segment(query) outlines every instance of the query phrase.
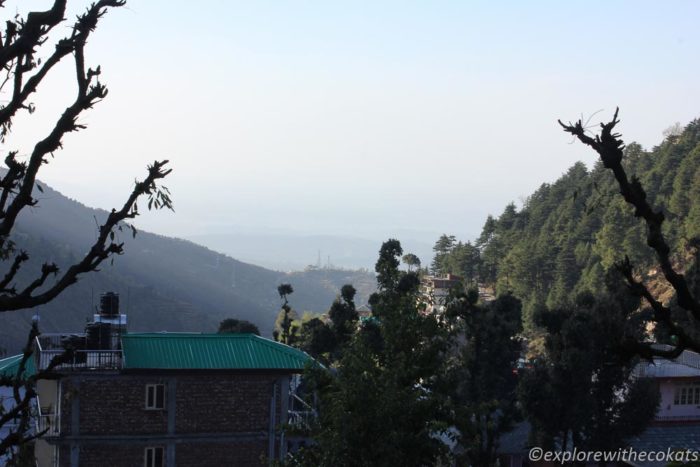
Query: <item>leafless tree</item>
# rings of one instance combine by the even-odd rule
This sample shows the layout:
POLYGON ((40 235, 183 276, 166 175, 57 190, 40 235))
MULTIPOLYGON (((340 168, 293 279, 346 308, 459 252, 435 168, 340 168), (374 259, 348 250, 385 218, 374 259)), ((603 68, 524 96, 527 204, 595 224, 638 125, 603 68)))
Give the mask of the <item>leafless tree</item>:
MULTIPOLYGON (((147 169, 146 177, 141 181, 137 181, 122 206, 111 210, 103 224, 99 225, 97 239, 79 261, 62 271, 53 263, 44 263, 30 282, 17 284, 16 275, 31 256, 27 251, 17 251, 11 237, 18 216, 25 208, 37 205, 38 201, 33 196, 34 188, 42 189, 36 182, 39 170, 61 147, 64 135, 86 128, 77 122, 81 114, 106 97, 108 88, 100 82, 100 67, 85 67, 85 47, 90 36, 109 9, 124 6, 125 0, 100 0, 90 5, 72 24, 66 36, 54 42, 48 37, 53 29, 65 22, 66 0, 55 0, 47 11, 33 11, 22 17, 17 16, 6 22, 4 31, 0 30, 0 92, 8 97, 0 107, 0 140, 4 145, 12 130, 13 120, 20 112, 34 112, 35 106, 30 100, 48 74, 64 59, 74 62, 76 88, 74 98, 57 119, 52 130, 35 144, 26 158, 18 158, 18 150, 9 150, 4 160, 6 167, 0 175, 0 267, 5 266, 4 274, 0 273, 0 313, 30 308, 49 302, 78 280, 80 275, 96 270, 102 262, 123 252, 123 244, 115 240, 115 229, 129 228, 136 235, 135 227, 122 223, 138 216, 137 200, 146 195, 149 208, 173 208, 168 190, 156 183, 168 175, 167 160, 153 162, 147 169)), ((12 409, 0 411, 0 427, 12 421, 15 428, 0 441, 0 456, 40 434, 30 432, 30 408, 34 394, 33 383, 39 378, 50 377, 52 366, 34 376, 25 376, 24 371, 31 356, 33 339, 39 334, 35 325, 31 332, 20 363, 20 369, 13 378, 3 377, 0 384, 12 387, 14 403, 12 409)), ((4 7, 4 0, 0 0, 0 8, 4 7)))
MULTIPOLYGON (((641 219, 647 226, 647 245, 654 250, 660 268, 666 281, 672 286, 676 294, 678 306, 689 313, 693 318, 691 325, 696 329, 700 321, 700 303, 693 294, 686 278, 673 267, 671 256, 671 249, 661 227, 666 219, 662 211, 654 208, 649 204, 645 190, 636 176, 629 178, 623 166, 623 156, 624 144, 619 133, 614 133, 614 128, 619 122, 617 108, 612 120, 601 124, 600 135, 590 136, 581 120, 566 124, 559 122, 563 129, 597 152, 605 168, 612 171, 625 201, 634 208, 634 216, 641 219)), ((671 308, 654 296, 641 278, 635 274, 630 259, 626 257, 616 264, 617 269, 621 272, 631 290, 648 304, 653 312, 651 320, 662 326, 678 339, 671 349, 654 346, 650 343, 629 340, 622 344, 629 350, 646 358, 657 356, 672 358, 679 356, 685 348, 700 352, 700 342, 694 337, 695 333, 680 324, 674 319, 671 308)))

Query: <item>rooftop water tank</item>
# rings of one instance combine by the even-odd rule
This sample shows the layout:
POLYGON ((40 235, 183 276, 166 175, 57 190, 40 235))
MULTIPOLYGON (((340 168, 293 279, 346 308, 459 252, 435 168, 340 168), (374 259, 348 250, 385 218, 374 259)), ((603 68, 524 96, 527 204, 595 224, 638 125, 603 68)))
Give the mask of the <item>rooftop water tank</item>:
POLYGON ((108 292, 101 295, 100 300, 100 314, 104 316, 117 317, 119 314, 119 295, 113 292, 108 292))

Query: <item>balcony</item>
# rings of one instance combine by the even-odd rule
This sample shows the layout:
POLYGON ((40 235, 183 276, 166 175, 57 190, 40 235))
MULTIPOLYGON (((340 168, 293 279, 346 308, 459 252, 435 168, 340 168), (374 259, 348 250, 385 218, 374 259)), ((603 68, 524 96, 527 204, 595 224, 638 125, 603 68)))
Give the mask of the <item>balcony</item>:
POLYGON ((112 370, 122 369, 122 350, 88 349, 85 334, 43 334, 36 338, 37 360, 37 369, 42 370, 47 369, 55 357, 61 356, 69 352, 67 360, 53 368, 57 371, 112 370))
POLYGON ((36 417, 36 427, 37 433, 47 437, 58 436, 60 433, 60 428, 58 415, 53 413, 49 414, 40 414, 36 417))
POLYGON ((299 431, 309 430, 317 418, 318 414, 311 406, 295 394, 290 394, 290 404, 288 410, 288 417, 287 424, 292 428, 299 431))
MULTIPOLYGON (((43 405, 41 397, 38 393, 35 398, 35 405, 36 413, 34 418, 36 426, 36 433, 46 437, 52 437, 60 435, 60 419, 55 406, 55 400, 52 400, 51 394, 46 394, 46 399, 53 401, 43 405)), ((37 390, 41 391, 41 385, 37 390)))

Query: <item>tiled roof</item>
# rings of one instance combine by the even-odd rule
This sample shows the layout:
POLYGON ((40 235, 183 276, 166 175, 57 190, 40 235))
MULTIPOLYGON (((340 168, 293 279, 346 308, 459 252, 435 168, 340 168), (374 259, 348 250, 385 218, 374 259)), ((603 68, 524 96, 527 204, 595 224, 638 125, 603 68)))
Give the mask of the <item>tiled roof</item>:
MULTIPOLYGON (((627 441, 626 446, 638 454, 642 452, 650 453, 661 452, 665 453, 689 450, 693 452, 700 452, 700 424, 679 424, 677 425, 658 425, 648 427, 643 433, 627 441)), ((516 455, 526 456, 530 447, 528 441, 531 425, 526 421, 516 425, 512 431, 501 435, 497 452, 502 455, 516 455)), ((667 461, 653 462, 638 462, 630 462, 630 464, 639 467, 663 467, 667 465, 667 461)))
MULTIPOLYGON (((655 451, 667 452, 669 449, 673 452, 679 451, 687 449, 694 452, 700 451, 700 424, 683 424, 681 425, 666 425, 652 426, 648 428, 640 435, 628 441, 628 445, 638 453, 644 451, 648 452, 655 451)), ((660 467, 668 464, 664 461, 662 462, 634 462, 631 464, 641 467, 660 467)))
POLYGON ((653 362, 644 362, 639 364, 635 370, 635 376, 641 376, 655 378, 692 377, 700 377, 700 354, 685 349, 677 359, 670 360, 661 358, 654 358, 653 362))
POLYGON ((499 446, 497 450, 498 454, 515 455, 523 455, 527 453, 529 449, 529 436, 531 429, 530 422, 524 421, 515 425, 512 431, 502 434, 499 440, 499 446))
POLYGON ((206 334, 184 333, 154 333, 134 334, 130 333, 122 336, 123 360, 124 370, 135 369, 222 370, 274 370, 301 371, 312 359, 305 353, 292 347, 251 334, 206 334))
POLYGON ((651 363, 640 364, 641 368, 638 369, 636 375, 641 376, 655 378, 691 377, 700 377, 700 370, 689 366, 670 361, 655 361, 653 364, 651 363))

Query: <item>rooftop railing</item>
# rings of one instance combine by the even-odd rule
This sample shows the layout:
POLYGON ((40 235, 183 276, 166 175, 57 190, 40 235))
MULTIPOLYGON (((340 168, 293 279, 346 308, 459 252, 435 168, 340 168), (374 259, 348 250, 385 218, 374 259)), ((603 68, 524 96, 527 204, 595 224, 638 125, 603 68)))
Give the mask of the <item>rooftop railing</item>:
POLYGON ((119 370, 122 366, 122 350, 90 349, 86 347, 85 334, 43 334, 36 339, 37 351, 37 368, 41 370, 48 368, 54 358, 61 357, 65 360, 53 368, 56 370, 65 371, 92 370, 119 370))

